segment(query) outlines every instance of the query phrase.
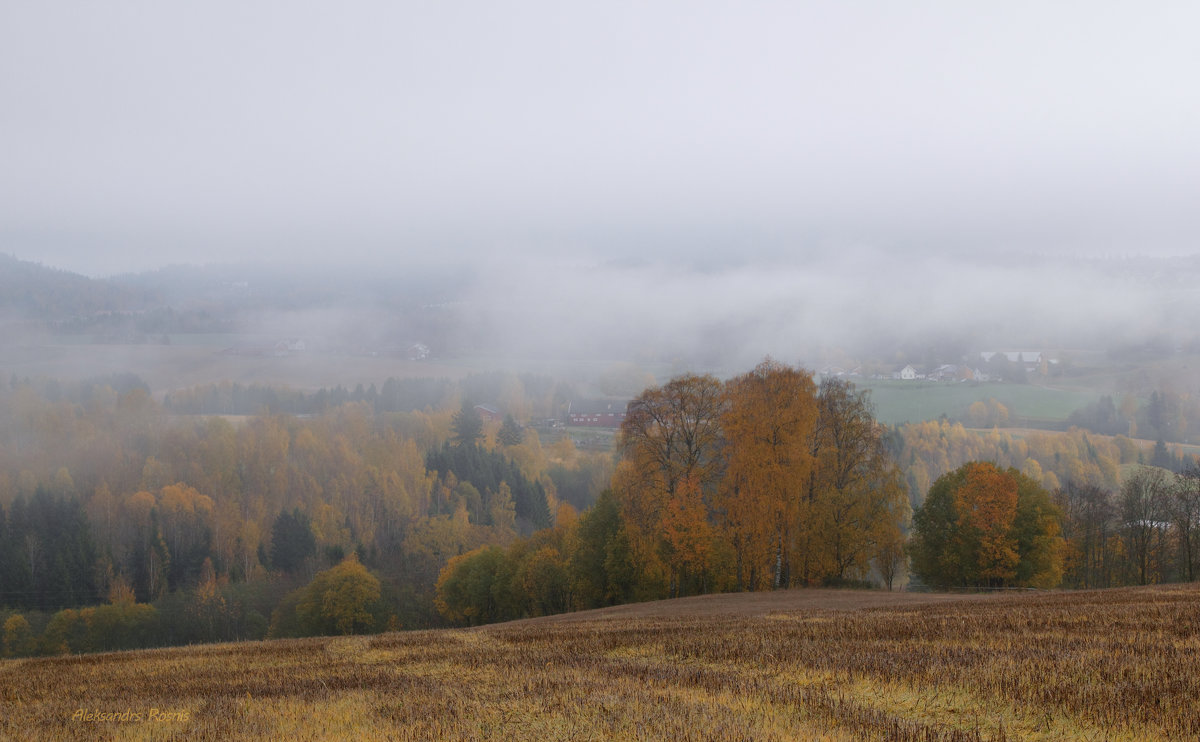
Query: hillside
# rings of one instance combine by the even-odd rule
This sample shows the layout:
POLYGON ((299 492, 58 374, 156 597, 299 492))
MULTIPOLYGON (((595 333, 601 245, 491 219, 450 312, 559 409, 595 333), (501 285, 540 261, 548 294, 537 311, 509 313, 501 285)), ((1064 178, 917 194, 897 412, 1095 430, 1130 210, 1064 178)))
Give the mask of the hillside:
POLYGON ((111 283, 21 260, 0 252, 0 314, 24 320, 52 321, 69 319, 98 312, 117 312, 130 310, 141 306, 146 292, 118 286, 111 283))
POLYGON ((0 707, 11 710, 0 718, 0 737, 19 740, 112 737, 127 739, 424 739, 967 740, 1193 739, 1200 730, 1200 654, 1200 585, 1069 593, 963 596, 807 591, 709 597, 464 630, 234 644, 51 659, 7 661, 0 665, 0 707))

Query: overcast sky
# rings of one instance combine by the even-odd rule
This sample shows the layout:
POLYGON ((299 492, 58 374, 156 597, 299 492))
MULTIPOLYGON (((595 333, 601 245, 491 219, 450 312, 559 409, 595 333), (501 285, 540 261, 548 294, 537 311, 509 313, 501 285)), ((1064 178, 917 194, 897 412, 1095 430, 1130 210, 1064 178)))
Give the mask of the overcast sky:
POLYGON ((668 262, 692 255, 708 261, 781 260, 841 250, 1122 254, 1183 254, 1200 247, 1200 42, 1200 4, 1189 2, 612 2, 439 2, 207 0, 203 2, 0 0, 0 252, 97 276, 167 264, 297 256, 314 261, 462 261, 484 250, 516 261, 618 257, 668 262))

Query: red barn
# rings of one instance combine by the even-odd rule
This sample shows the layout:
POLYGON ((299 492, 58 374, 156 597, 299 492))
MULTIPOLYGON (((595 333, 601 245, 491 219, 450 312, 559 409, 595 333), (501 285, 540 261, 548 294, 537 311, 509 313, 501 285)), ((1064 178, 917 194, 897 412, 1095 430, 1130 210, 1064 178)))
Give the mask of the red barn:
POLYGON ((626 415, 628 401, 600 400, 572 402, 568 410, 568 425, 579 427, 619 428, 626 415))

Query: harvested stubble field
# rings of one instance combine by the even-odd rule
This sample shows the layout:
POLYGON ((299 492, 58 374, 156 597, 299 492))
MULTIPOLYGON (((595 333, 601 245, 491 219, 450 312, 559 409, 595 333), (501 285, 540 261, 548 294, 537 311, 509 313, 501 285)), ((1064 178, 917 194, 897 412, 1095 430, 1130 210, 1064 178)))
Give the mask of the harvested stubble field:
POLYGON ((1200 585, 1070 593, 970 596, 804 591, 696 598, 462 630, 222 645, 65 658, 9 661, 0 664, 0 739, 382 739, 415 740, 565 739, 778 740, 1197 740, 1200 729, 1200 585))

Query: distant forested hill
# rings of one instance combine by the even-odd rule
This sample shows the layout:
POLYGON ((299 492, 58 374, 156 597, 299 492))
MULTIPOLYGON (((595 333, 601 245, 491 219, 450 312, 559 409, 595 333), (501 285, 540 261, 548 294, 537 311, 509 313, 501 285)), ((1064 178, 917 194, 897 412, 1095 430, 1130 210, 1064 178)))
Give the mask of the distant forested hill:
POLYGON ((143 308, 151 297, 145 292, 115 285, 108 281, 95 279, 66 271, 50 268, 37 263, 20 260, 10 255, 0 253, 0 312, 22 319, 56 321, 107 312, 131 311, 143 308))
POLYGON ((163 337, 167 333, 220 333, 232 331, 235 327, 231 314, 219 300, 204 306, 195 301, 186 306, 189 296, 174 296, 149 280, 135 281, 120 277, 97 279, 0 254, 0 318, 40 327, 55 333, 90 336, 97 342, 142 343, 163 337))

